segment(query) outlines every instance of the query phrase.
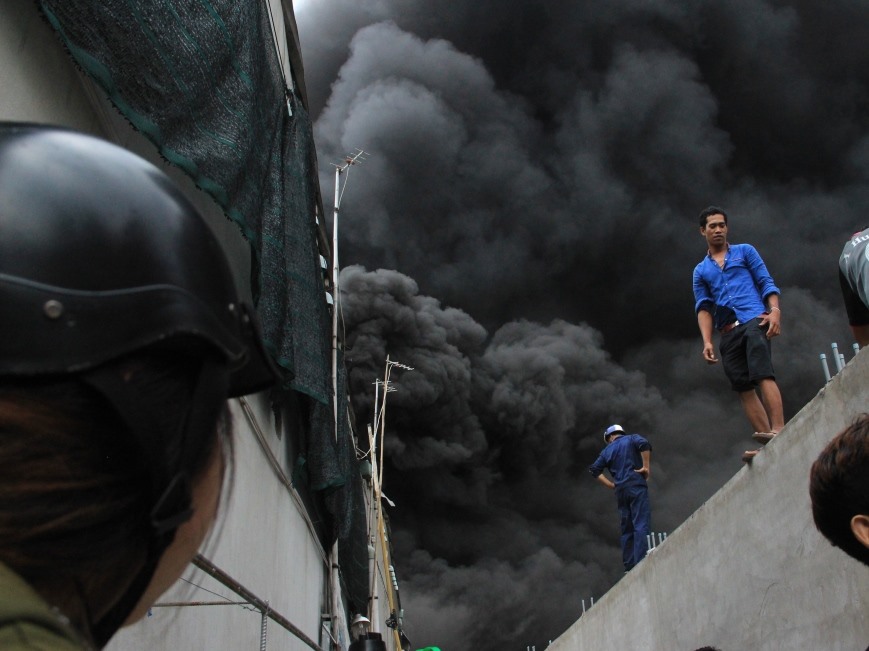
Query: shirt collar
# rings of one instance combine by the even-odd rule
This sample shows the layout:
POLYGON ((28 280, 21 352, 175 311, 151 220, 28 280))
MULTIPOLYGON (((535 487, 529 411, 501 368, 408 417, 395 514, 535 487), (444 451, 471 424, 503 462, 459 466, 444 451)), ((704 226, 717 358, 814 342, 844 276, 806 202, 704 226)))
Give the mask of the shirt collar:
MULTIPOLYGON (((729 254, 730 248, 731 246, 729 242, 726 242, 725 257, 729 254)), ((707 248, 707 258, 712 258, 711 250, 707 248)))

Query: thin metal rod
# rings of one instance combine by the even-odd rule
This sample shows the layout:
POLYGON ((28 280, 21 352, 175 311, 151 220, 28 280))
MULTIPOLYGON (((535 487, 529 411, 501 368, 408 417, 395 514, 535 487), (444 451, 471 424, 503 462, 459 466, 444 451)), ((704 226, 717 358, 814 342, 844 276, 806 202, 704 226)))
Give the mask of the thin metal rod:
POLYGON ((338 432, 338 412, 337 379, 338 334, 339 292, 339 269, 338 246, 338 226, 340 195, 340 175, 344 169, 336 166, 333 217, 332 267, 332 290, 333 294, 332 327, 332 367, 333 411, 335 426, 335 439, 337 442, 338 432))
MULTIPOLYGON (((338 348, 338 317, 340 306, 339 273, 338 236, 340 193, 340 176, 343 169, 336 166, 333 217, 332 268, 332 289, 333 295, 332 318, 332 353, 331 366, 333 409, 334 437, 337 444, 339 428, 338 403, 338 375, 337 370, 338 348)), ((338 637, 338 628, 340 624, 338 608, 340 583, 339 570, 338 545, 337 539, 332 546, 330 552, 329 576, 330 582, 330 605, 333 633, 338 637)))
POLYGON ((822 353, 820 355, 820 359, 824 373, 825 381, 828 382, 831 380, 831 376, 829 366, 827 360, 826 354, 822 353))
POLYGON ((383 449, 384 445, 385 429, 385 416, 386 402, 389 385, 389 378, 391 371, 390 356, 387 355, 384 373, 384 378, 383 382, 384 390, 379 422, 380 427, 380 431, 378 435, 379 439, 379 465, 378 492, 377 497, 379 510, 380 495, 382 490, 384 453, 383 449))
POLYGON ((200 601, 196 602, 166 602, 153 604, 150 608, 171 608, 201 606, 218 606, 231 605, 236 606, 255 605, 250 602, 244 601, 200 601))
POLYGON ((837 373, 842 370, 842 365, 840 355, 839 355, 837 343, 833 342, 831 346, 833 353, 833 355, 837 370, 837 373))
POLYGON ((191 561, 194 565, 243 598, 263 612, 267 612, 270 619, 294 635, 306 645, 315 651, 324 651, 317 643, 312 640, 301 630, 280 614, 270 609, 267 602, 261 599, 249 590, 236 581, 229 575, 199 553, 191 561))

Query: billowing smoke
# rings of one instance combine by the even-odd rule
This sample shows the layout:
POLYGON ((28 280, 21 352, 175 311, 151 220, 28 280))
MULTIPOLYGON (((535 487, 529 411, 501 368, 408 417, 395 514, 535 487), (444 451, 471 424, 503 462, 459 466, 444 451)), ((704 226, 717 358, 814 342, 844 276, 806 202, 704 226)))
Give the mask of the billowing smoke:
POLYGON ((691 271, 706 250, 694 217, 709 203, 723 205, 730 213, 730 240, 756 244, 782 291, 783 332, 773 352, 789 418, 824 385, 818 354, 850 343, 836 277, 836 259, 847 236, 866 221, 863 206, 869 204, 869 50, 860 46, 869 34, 869 4, 738 0, 690 3, 626 0, 604 3, 453 2, 441 9, 421 0, 312 0, 296 9, 326 196, 335 181, 329 165, 360 147, 371 153, 362 165, 352 168, 341 213, 342 299, 352 394, 362 430, 372 417, 375 378, 382 377, 386 355, 416 370, 394 370, 387 414, 385 493, 397 504, 391 515, 406 631, 416 648, 434 644, 447 651, 545 645, 579 617, 582 599, 601 596, 621 575, 615 500, 586 474, 611 421, 647 435, 654 445, 651 485, 655 531, 672 531, 738 469, 751 432, 720 369, 702 362, 690 283, 691 271))

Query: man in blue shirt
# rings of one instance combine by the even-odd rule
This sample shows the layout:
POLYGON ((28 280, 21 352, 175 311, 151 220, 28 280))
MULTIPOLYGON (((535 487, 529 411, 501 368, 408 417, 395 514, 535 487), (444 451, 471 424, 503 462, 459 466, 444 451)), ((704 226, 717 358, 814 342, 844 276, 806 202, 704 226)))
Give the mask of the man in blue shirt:
POLYGON ((590 473, 602 484, 608 488, 615 490, 620 518, 621 541, 622 554, 625 571, 629 571, 645 557, 648 546, 647 537, 651 532, 651 513, 647 482, 650 471, 651 444, 646 439, 638 434, 627 435, 619 424, 615 424, 605 429, 604 438, 607 445, 594 463, 589 468, 590 473), (605 468, 613 477, 612 481, 602 473, 605 468))
MULTIPOLYGON (((779 298, 780 293, 757 250, 749 244, 729 244, 727 240, 727 214, 720 208, 711 206, 700 213, 700 233, 705 237, 708 247, 707 255, 694 269, 693 286, 698 324, 703 340, 703 357, 708 364, 718 363, 712 341, 714 329, 721 333, 719 347, 725 373, 739 397, 746 416, 755 430, 753 438, 764 445, 784 427, 782 400, 772 365, 770 340, 781 333, 779 298)), ((758 451, 746 451, 743 459, 749 462, 758 451)))

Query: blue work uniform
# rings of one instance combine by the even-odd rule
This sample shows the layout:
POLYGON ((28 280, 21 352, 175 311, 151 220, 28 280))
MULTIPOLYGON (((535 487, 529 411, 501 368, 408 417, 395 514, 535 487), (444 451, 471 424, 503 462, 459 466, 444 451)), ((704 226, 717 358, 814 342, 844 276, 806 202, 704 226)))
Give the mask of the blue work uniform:
POLYGON ((647 481, 637 470, 643 467, 641 452, 653 449, 648 440, 639 434, 619 435, 608 444, 597 459, 588 469, 595 478, 605 469, 609 471, 613 479, 620 517, 621 545, 624 568, 627 572, 645 557, 648 547, 647 537, 651 532, 651 511, 647 481))

